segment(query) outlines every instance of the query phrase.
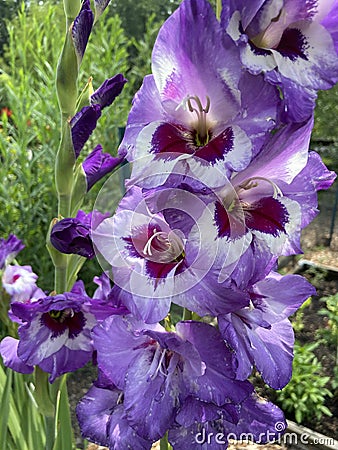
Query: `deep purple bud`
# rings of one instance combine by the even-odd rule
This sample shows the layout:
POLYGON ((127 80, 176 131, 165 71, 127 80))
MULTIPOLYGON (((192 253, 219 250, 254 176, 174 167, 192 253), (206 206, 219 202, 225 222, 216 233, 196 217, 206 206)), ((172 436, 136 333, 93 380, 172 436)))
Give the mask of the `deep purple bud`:
POLYGON ((116 97, 121 93, 124 86, 127 81, 122 74, 118 74, 113 77, 104 81, 102 85, 92 94, 90 100, 91 104, 99 104, 102 109, 112 104, 116 97))
POLYGON ((83 107, 71 120, 70 124, 71 126, 72 139, 76 159, 78 157, 83 147, 96 127, 98 119, 101 115, 101 107, 97 104, 83 107))
POLYGON ((95 255, 94 249, 91 237, 91 228, 97 226, 107 215, 102 214, 97 211, 87 214, 80 210, 75 218, 65 218, 56 223, 52 229, 50 239, 53 246, 59 251, 66 254, 77 254, 85 257, 91 260, 95 255))
POLYGON ((114 157, 107 153, 102 153, 102 145, 97 145, 94 149, 85 160, 82 165, 84 171, 86 175, 87 183, 87 191, 89 191, 94 184, 107 174, 117 167, 124 159, 120 157, 114 157))
POLYGON ((92 28, 94 20, 94 15, 90 7, 90 0, 84 0, 81 10, 77 17, 75 18, 72 29, 72 36, 76 53, 80 64, 81 63, 88 41, 92 28))
POLYGON ((21 240, 18 239, 15 235, 11 234, 10 234, 6 241, 4 238, 0 238, 0 270, 3 269, 6 264, 7 263, 11 262, 21 250, 25 247, 21 240))

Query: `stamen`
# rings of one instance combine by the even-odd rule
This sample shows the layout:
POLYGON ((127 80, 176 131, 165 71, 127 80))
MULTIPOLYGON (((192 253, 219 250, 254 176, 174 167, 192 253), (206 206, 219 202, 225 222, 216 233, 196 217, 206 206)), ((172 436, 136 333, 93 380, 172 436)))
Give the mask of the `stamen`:
POLYGON ((148 240, 143 249, 143 253, 146 255, 152 256, 152 252, 151 247, 152 242, 157 236, 157 238, 164 237, 163 243, 165 243, 168 249, 170 246, 170 244, 167 237, 167 233, 160 231, 156 231, 156 229, 154 229, 153 234, 148 240))
POLYGON ((166 354, 167 349, 162 349, 158 343, 157 346, 154 356, 154 357, 149 369, 149 375, 148 379, 152 381, 155 379, 159 371, 162 375, 166 376, 166 374, 163 370, 162 368, 162 364, 166 354))
POLYGON ((197 146, 203 146, 207 144, 209 139, 207 123, 206 118, 208 113, 210 109, 211 101, 210 103, 210 98, 206 95, 206 105, 207 106, 203 107, 201 101, 198 96, 189 96, 186 100, 187 105, 190 112, 196 113, 197 117, 197 124, 196 128, 197 134, 197 146))
POLYGON ((273 197, 275 200, 279 196, 283 196, 283 194, 281 190, 276 183, 266 178, 257 176, 258 177, 253 177, 248 179, 243 183, 239 185, 236 189, 237 192, 243 189, 244 190, 248 190, 256 187, 260 184, 259 183, 254 181, 257 180, 264 181, 270 184, 273 188, 273 197))

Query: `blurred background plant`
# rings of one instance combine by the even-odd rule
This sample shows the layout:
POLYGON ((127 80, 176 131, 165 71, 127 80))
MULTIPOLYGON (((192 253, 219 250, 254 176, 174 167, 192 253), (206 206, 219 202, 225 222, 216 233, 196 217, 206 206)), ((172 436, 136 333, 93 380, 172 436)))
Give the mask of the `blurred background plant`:
POLYGON ((322 366, 313 351, 320 345, 319 341, 313 343, 302 345, 296 341, 294 348, 293 372, 291 381, 281 391, 277 392, 277 399, 283 410, 292 414, 298 423, 302 423, 304 420, 315 417, 319 420, 323 414, 330 416, 333 414, 324 404, 327 396, 332 398, 332 394, 328 387, 330 377, 326 376, 322 376, 322 366))

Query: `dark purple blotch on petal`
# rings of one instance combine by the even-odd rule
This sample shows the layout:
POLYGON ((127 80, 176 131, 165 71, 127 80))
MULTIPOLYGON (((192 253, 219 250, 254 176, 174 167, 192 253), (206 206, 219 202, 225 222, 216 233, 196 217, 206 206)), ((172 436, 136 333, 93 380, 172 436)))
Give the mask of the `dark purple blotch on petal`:
POLYGON ((97 145, 94 149, 85 160, 82 165, 84 171, 86 175, 87 187, 87 193, 94 184, 107 174, 114 170, 118 165, 122 163, 123 158, 119 157, 114 157, 108 153, 102 153, 102 145, 97 145))
POLYGON ((281 232, 285 233, 285 226, 289 220, 289 215, 285 206, 280 202, 272 197, 265 197, 251 204, 248 208, 244 207, 245 221, 248 228, 254 230, 273 235, 275 237, 279 236, 281 232))
POLYGON ((84 0, 82 7, 80 12, 73 22, 72 31, 72 37, 76 53, 79 60, 81 62, 85 51, 92 28, 94 20, 94 15, 90 7, 90 0, 84 0))
POLYGON ((64 310, 52 310, 43 314, 42 315, 40 320, 41 324, 52 330, 51 339, 56 338, 64 333, 68 328, 69 332, 69 338, 73 339, 79 335, 84 328, 86 321, 84 315, 81 311, 75 312, 71 308, 67 308, 64 310))
POLYGON ((124 86, 127 81, 122 74, 118 74, 113 77, 104 81, 104 83, 91 95, 90 100, 91 104, 99 104, 102 110, 106 107, 111 105, 117 96, 121 93, 124 86))
POLYGON ((77 113, 73 117, 70 122, 71 128, 71 132, 75 156, 77 159, 85 144, 96 127, 98 119, 101 115, 101 109, 100 105, 96 104, 97 105, 85 106, 77 113))
POLYGON ((218 200, 215 204, 215 210, 214 219, 218 232, 218 237, 222 238, 226 238, 234 240, 242 236, 246 233, 246 225, 243 220, 234 216, 226 210, 226 209, 218 200))
POLYGON ((300 58, 305 60, 309 60, 308 59, 306 52, 309 46, 304 36, 299 29, 293 28, 289 28, 284 31, 281 39, 279 44, 276 50, 284 56, 294 61, 300 58))
POLYGON ((214 164, 219 161, 224 160, 224 156, 233 149, 234 141, 234 135, 231 126, 221 132, 219 135, 212 139, 203 147, 197 148, 196 155, 197 156, 202 159, 209 163, 214 164))
POLYGON ((151 143, 151 151, 157 154, 166 153, 171 155, 170 159, 176 158, 176 153, 185 154, 193 154, 195 150, 192 136, 191 131, 180 125, 173 124, 169 123, 162 123, 156 130, 153 135, 151 143))

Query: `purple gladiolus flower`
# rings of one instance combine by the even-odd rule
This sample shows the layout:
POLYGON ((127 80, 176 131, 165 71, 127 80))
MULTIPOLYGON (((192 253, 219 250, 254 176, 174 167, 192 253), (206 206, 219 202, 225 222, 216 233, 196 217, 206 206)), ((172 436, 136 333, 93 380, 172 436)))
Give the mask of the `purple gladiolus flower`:
POLYGON ((12 311, 23 323, 18 330, 20 340, 17 350, 18 357, 26 364, 30 366, 39 365, 42 369, 50 374, 50 383, 64 373, 73 371, 83 366, 90 360, 93 350, 91 331, 96 323, 94 315, 90 313, 90 298, 70 292, 58 295, 47 297, 30 304, 18 303, 12 303, 12 311))
POLYGON ((254 365, 261 374, 265 382, 275 389, 281 389, 290 381, 292 370, 294 335, 291 323, 286 319, 294 313, 308 297, 315 294, 315 288, 303 278, 297 275, 288 275, 283 277, 279 274, 271 273, 268 277, 252 286, 247 286, 251 299, 250 306, 218 318, 219 328, 221 333, 228 344, 234 351, 238 359, 237 378, 244 380, 251 374, 254 365))
POLYGON ((94 345, 97 350, 99 368, 116 387, 124 391, 124 402, 125 416, 132 428, 145 439, 155 440, 161 438, 167 430, 174 425, 176 415, 185 399, 192 395, 205 401, 212 401, 221 405, 229 401, 240 403, 252 393, 252 386, 247 382, 235 380, 234 359, 215 327, 202 323, 184 322, 177 325, 177 333, 167 332, 159 325, 148 326, 131 318, 114 316, 109 318, 94 329, 94 345), (212 354, 207 346, 211 343, 213 350, 212 354), (114 347, 108 343, 114 341, 114 347))
POLYGON ((90 259, 94 258, 95 253, 91 236, 91 229, 97 227, 99 223, 107 217, 107 214, 102 214, 96 211, 87 214, 80 210, 79 210, 75 218, 66 218, 61 220, 54 225, 52 229, 50 239, 53 246, 62 253, 71 254, 77 254, 90 259))
MULTIPOLYGON (((135 97, 119 152, 133 163, 132 182, 153 187, 163 184, 169 173, 180 169, 184 174, 189 168, 196 178, 208 171, 208 167, 217 167, 221 176, 232 170, 242 170, 248 164, 257 144, 266 131, 274 127, 274 120, 279 99, 276 90, 263 81, 263 77, 255 77, 245 74, 243 79, 237 50, 229 38, 224 36, 211 6, 208 1, 185 0, 161 28, 155 44, 152 56, 152 75, 145 77, 143 85, 135 97), (158 177, 146 178, 156 172, 158 177), (258 97, 260 108, 258 112, 257 103, 258 97)), ((210 185, 217 186, 220 182, 219 176, 215 178, 216 171, 210 179, 210 185)))
POLYGON ((176 424, 168 433, 169 441, 174 448, 178 450, 221 450, 227 447, 228 439, 239 440, 250 437, 254 442, 263 443, 271 442, 280 438, 287 426, 283 412, 276 406, 269 402, 259 399, 256 395, 252 395, 245 400, 239 405, 226 404, 221 407, 211 403, 202 402, 196 399, 190 398, 184 404, 176 418, 176 424), (278 430, 275 428, 278 423, 278 430))
POLYGON ((230 180, 225 183, 222 189, 216 190, 213 206, 208 205, 213 209, 215 239, 220 241, 218 248, 220 252, 216 259, 219 265, 221 283, 229 274, 229 266, 236 263, 254 241, 258 244, 259 248, 265 248, 267 260, 277 256, 300 253, 300 234, 303 227, 307 225, 317 213, 317 190, 329 187, 335 179, 335 174, 327 169, 315 153, 309 153, 308 149, 312 127, 312 120, 303 124, 288 125, 277 133, 269 137, 259 153, 243 171, 233 174, 230 180))
POLYGON ((37 289, 36 282, 38 277, 32 270, 31 266, 26 266, 8 265, 5 270, 2 277, 2 283, 3 287, 10 296, 13 302, 25 302, 31 299, 33 292, 37 289))
POLYGON ((72 37, 79 64, 80 66, 85 51, 92 28, 94 20, 94 15, 90 7, 90 0, 84 0, 82 4, 81 11, 75 19, 72 26, 72 37))
POLYGON ((102 153, 102 145, 97 145, 94 149, 85 160, 82 164, 83 169, 86 175, 87 187, 88 192, 94 184, 107 174, 114 170, 116 168, 122 163, 123 159, 122 157, 114 157, 107 153, 102 153))
MULTIPOLYGON (((121 202, 116 214, 112 217, 104 220, 93 232, 93 240, 97 249, 111 266, 115 284, 112 295, 119 297, 133 315, 150 323, 162 320, 168 313, 172 301, 201 315, 212 314, 216 315, 222 311, 233 311, 236 305, 246 306, 249 300, 245 294, 229 290, 227 298, 221 298, 216 294, 211 295, 208 285, 209 271, 213 264, 217 253, 217 244, 212 233, 213 227, 213 218, 205 204, 192 194, 181 190, 171 189, 170 194, 175 201, 166 206, 159 200, 157 210, 150 211, 140 189, 132 188, 121 202), (181 211, 184 204, 185 210, 181 211)), ((164 193, 159 191, 159 196, 164 193)), ((156 203, 153 197, 152 202, 156 203)))
POLYGON ((225 1, 222 16, 222 22, 228 33, 239 46, 242 64, 254 75, 265 71, 268 81, 271 74, 271 82, 279 84, 285 94, 287 112, 293 120, 301 121, 306 119, 311 113, 309 106, 311 101, 314 109, 315 91, 319 89, 330 89, 338 78, 338 58, 335 46, 336 35, 330 32, 330 24, 326 22, 332 3, 322 0, 301 1, 297 0, 270 1, 254 0, 249 4, 241 0, 229 2, 225 1), (301 106, 295 100, 295 94, 299 102, 303 97, 304 103, 304 114, 301 106), (310 94, 310 98, 306 98, 306 94, 310 94))
POLYGON ((7 239, 1 238, 0 241, 0 271, 4 268, 6 264, 10 263, 23 248, 25 247, 21 240, 19 240, 14 234, 10 234, 7 239))

